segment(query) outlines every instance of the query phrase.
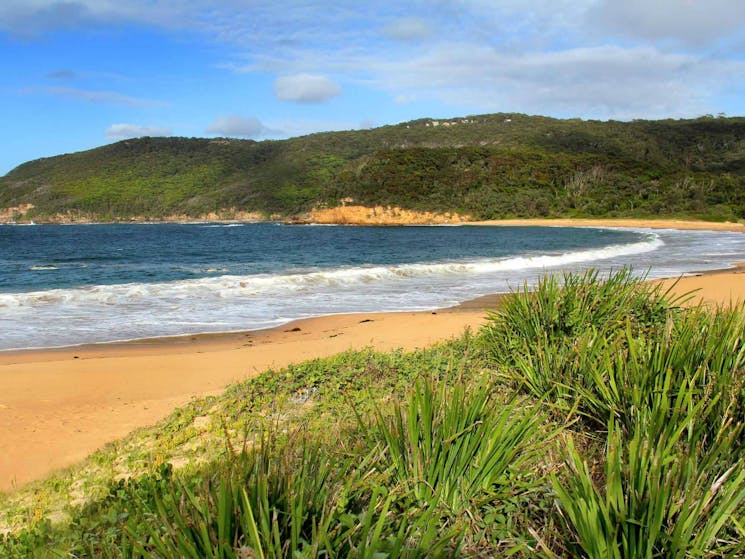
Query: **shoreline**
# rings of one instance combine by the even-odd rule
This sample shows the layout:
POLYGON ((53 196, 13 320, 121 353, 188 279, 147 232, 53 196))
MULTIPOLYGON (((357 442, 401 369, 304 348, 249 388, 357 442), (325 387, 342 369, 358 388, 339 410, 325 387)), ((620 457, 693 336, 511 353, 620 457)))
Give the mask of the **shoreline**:
MULTIPOLYGON (((295 320, 279 326, 260 330, 154 338, 43 349, 9 350, 0 352, 0 446, 6 451, 0 458, 0 491, 10 491, 82 460, 96 449, 141 427, 153 424, 192 399, 219 393, 230 385, 275 368, 352 349, 373 348, 381 351, 418 349, 461 334, 465 328, 478 329, 485 321, 485 309, 495 308, 504 293, 471 299, 453 307, 428 311, 340 314, 295 320)), ((714 305, 745 300, 745 264, 733 268, 699 272, 678 279, 656 280, 671 285, 678 282, 673 291, 679 294, 695 289, 703 290, 692 297, 714 305)), ((576 226, 617 226, 615 222, 571 221, 576 226)), ((520 220, 520 225, 545 225, 544 221, 520 220)), ((515 225, 515 222, 486 222, 487 225, 515 225)), ((656 222, 665 229, 675 222, 656 222)), ((627 227, 650 227, 636 222, 627 227)))
POLYGON ((467 327, 475 330, 483 323, 485 312, 465 308, 457 310, 332 315, 298 320, 276 328, 248 332, 185 337, 175 343, 169 338, 155 338, 146 342, 131 342, 0 353, 0 446, 5 450, 0 457, 0 491, 9 491, 78 462, 100 447, 141 427, 152 425, 192 399, 220 393, 228 386, 267 371, 349 350, 369 347, 382 351, 416 349, 458 335, 467 327))
MULTIPOLYGON (((295 331, 301 324, 339 317, 402 315, 431 315, 466 312, 482 312, 496 307, 501 299, 510 294, 506 292, 499 292, 475 297, 448 307, 438 307, 426 310, 418 310, 359 312, 325 314, 296 318, 275 326, 263 328, 216 332, 203 332, 99 342, 85 343, 64 346, 0 349, 0 367, 29 360, 33 362, 54 361, 57 355, 75 354, 79 357, 106 357, 121 351, 136 350, 144 354, 153 355, 187 353, 198 347, 204 352, 213 346, 218 349, 222 346, 229 346, 247 339, 271 338, 279 334, 295 331)), ((654 279, 648 281, 668 284, 685 279, 687 283, 698 283, 694 278, 708 276, 745 273, 745 262, 733 264, 730 268, 692 271, 678 277, 673 277, 654 279)), ((525 224, 520 226, 533 226, 525 224)))
MULTIPOLYGON (((117 221, 95 221, 86 219, 44 220, 37 222, 26 220, 0 222, 0 226, 60 225, 190 224, 234 224, 279 223, 291 225, 393 226, 419 225, 480 226, 517 226, 580 227, 614 227, 693 230, 728 231, 745 233, 745 223, 723 222, 714 222, 692 219, 658 218, 530 218, 483 220, 459 220, 448 217, 446 221, 431 220, 426 222, 426 218, 435 214, 416 212, 408 212, 412 215, 403 220, 387 216, 374 219, 357 216, 356 220, 348 217, 334 221, 299 220, 287 219, 258 219, 254 216, 246 219, 208 216, 204 219, 183 217, 159 220, 145 219, 129 219, 117 221)), ((365 208, 372 212, 373 208, 365 208)))
POLYGON ((701 231, 728 231, 745 233, 745 224, 729 222, 710 222, 698 220, 682 220, 669 218, 655 219, 629 218, 564 218, 548 219, 536 218, 534 219, 516 219, 473 221, 465 223, 464 225, 505 226, 583 227, 603 227, 665 229, 692 230, 701 231))
POLYGON ((271 327, 218 332, 205 332, 151 337, 47 347, 0 349, 0 366, 17 362, 24 361, 24 356, 31 355, 34 362, 55 360, 57 354, 79 354, 105 356, 116 351, 125 351, 134 349, 153 355, 187 352, 194 346, 228 345, 249 339, 257 339, 271 337, 294 330, 299 324, 337 317, 351 317, 373 315, 431 315, 455 313, 482 312, 486 309, 494 308, 507 293, 493 293, 472 298, 448 307, 439 307, 423 310, 404 310, 361 312, 347 312, 309 316, 292 319, 287 322, 271 327))

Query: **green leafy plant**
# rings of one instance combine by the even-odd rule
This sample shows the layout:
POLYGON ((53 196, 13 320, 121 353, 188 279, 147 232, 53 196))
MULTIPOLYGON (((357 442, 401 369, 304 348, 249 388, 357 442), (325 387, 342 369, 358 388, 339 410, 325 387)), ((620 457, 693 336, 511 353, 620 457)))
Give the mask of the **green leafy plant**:
POLYGON ((534 293, 517 293, 493 314, 483 332, 414 353, 349 352, 266 373, 230 388, 224 394, 192 402, 155 427, 137 432, 105 449, 65 475, 2 498, 3 521, 15 519, 11 533, 0 537, 0 556, 12 558, 102 557, 108 559, 350 557, 475 557, 704 558, 745 556, 745 348, 745 309, 680 308, 675 298, 623 271, 604 279, 593 273, 544 281, 534 293), (65 506, 75 488, 90 491, 85 506, 65 506), (113 481, 126 466, 129 478, 113 481), (178 465, 186 454, 196 460, 178 465))
POLYGON ((730 465, 737 439, 742 435, 742 425, 734 427, 728 422, 709 445, 697 417, 704 406, 692 404, 690 392, 683 387, 677 399, 692 405, 672 421, 663 409, 650 410, 648 420, 640 422, 629 435, 612 420, 608 427, 608 436, 603 474, 594 473, 569 439, 566 451, 568 472, 564 478, 555 478, 554 482, 561 513, 577 544, 565 543, 574 554, 593 559, 627 559, 661 557, 673 558, 738 556, 744 550, 742 538, 735 535, 737 523, 735 513, 745 500, 745 471, 741 459, 730 465))
POLYGON ((527 489, 518 483, 516 474, 540 453, 543 444, 552 436, 551 431, 545 432, 546 418, 542 412, 519 399, 506 400, 497 392, 489 379, 485 377, 478 381, 465 382, 460 380, 450 384, 422 380, 416 383, 404 404, 397 406, 392 415, 378 413, 375 423, 366 429, 370 441, 384 445, 385 457, 395 481, 412 494, 415 505, 456 517, 482 518, 482 506, 512 498, 516 492, 527 489))
POLYGON ((551 402, 566 413, 581 395, 580 412, 591 415, 600 415, 600 424, 606 424, 607 412, 599 413, 595 408, 604 405, 596 393, 605 381, 596 377, 595 371, 607 371, 609 365, 636 340, 664 332, 682 299, 673 297, 670 290, 644 282, 644 277, 635 277, 630 269, 624 268, 604 277, 594 270, 581 274, 566 274, 560 279, 555 276, 547 276, 541 280, 535 290, 524 289, 507 297, 500 309, 489 314, 489 321, 482 331, 486 349, 515 385, 537 398, 551 402))

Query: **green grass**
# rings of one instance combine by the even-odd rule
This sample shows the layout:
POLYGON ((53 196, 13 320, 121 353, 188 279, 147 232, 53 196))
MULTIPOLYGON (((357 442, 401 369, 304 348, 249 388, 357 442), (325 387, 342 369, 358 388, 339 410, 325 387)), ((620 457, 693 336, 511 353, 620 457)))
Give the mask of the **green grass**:
POLYGON ((535 291, 511 294, 481 331, 429 349, 410 353, 350 352, 265 374, 228 389, 223 395, 193 402, 153 428, 140 431, 92 456, 85 464, 1 499, 0 507, 10 532, 0 543, 1 557, 222 558, 419 557, 704 558, 745 556, 745 365, 745 311, 681 307, 681 300, 621 270, 605 278, 593 272, 543 280, 535 291))

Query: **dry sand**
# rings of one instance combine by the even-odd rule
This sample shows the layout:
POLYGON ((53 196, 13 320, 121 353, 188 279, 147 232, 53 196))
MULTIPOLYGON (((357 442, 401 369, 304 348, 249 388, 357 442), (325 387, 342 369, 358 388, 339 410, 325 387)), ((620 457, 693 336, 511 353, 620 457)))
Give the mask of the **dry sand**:
MULTIPOLYGON (((192 398, 219 392, 228 385, 267 370, 353 348, 373 347, 382 350, 422 347, 460 334, 465 327, 478 328, 484 321, 484 308, 494 308, 497 299, 493 296, 475 300, 445 311, 339 315, 302 320, 271 330, 233 334, 194 336, 52 350, 0 353, 0 490, 8 490, 78 461, 99 447, 140 427, 152 424, 192 398)), ((679 293, 700 289, 693 299, 716 304, 745 301, 745 268, 684 278, 674 288, 679 293)), ((620 225, 619 221, 582 221, 550 220, 551 225, 620 225)), ((661 220, 653 226, 683 228, 685 224, 661 220)), ((625 226, 652 226, 649 222, 622 220, 625 226)), ((545 221, 520 221, 501 224, 546 225, 545 221)), ((744 230, 740 225, 730 224, 732 230, 744 230)), ((704 228, 695 222, 687 228, 704 228)), ((707 223, 705 229, 720 225, 707 223)))
POLYGON ((732 270, 720 270, 703 272, 681 278, 674 278, 661 281, 667 287, 671 287, 674 293, 683 296, 687 300, 685 304, 690 306, 702 303, 709 306, 732 306, 745 303, 745 263, 740 263, 732 270))
POLYGON ((651 220, 624 218, 616 219, 516 219, 485 221, 477 221, 469 222, 468 225, 515 226, 569 226, 600 227, 624 227, 666 229, 701 230, 745 232, 745 224, 728 222, 712 222, 668 219, 655 219, 651 220))
POLYGON ((389 313, 330 316, 297 321, 283 327, 265 331, 154 340, 129 344, 110 344, 56 350, 0 353, 0 490, 7 490, 79 461, 99 447, 140 427, 152 424, 192 398, 219 392, 228 385, 264 371, 354 348, 372 347, 382 350, 423 347, 460 334, 465 327, 479 328, 485 312, 465 306, 456 312, 389 313))

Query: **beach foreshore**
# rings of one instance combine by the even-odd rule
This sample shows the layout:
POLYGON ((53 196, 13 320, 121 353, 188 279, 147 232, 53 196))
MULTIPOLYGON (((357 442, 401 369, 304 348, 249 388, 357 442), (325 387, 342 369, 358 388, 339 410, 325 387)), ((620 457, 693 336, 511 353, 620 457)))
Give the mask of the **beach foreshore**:
POLYGON ((669 219, 643 219, 631 218, 601 219, 537 218, 535 219, 514 219, 479 221, 470 221, 466 225, 515 226, 597 227, 614 227, 637 228, 693 230, 728 231, 745 233, 745 224, 729 222, 715 222, 669 219))
POLYGON ((198 216, 174 215, 158 218, 140 216, 114 221, 99 220, 92 216, 72 214, 62 214, 55 216, 39 217, 35 220, 19 217, 19 208, 0 208, 0 225, 121 224, 186 223, 217 223, 230 224, 274 222, 296 225, 363 225, 386 226, 419 225, 559 226, 609 227, 621 227, 745 232, 745 223, 717 222, 688 219, 658 218, 529 218, 486 220, 474 220, 467 216, 453 212, 443 213, 409 210, 390 206, 383 207, 351 206, 347 205, 320 210, 313 210, 303 217, 290 218, 279 216, 265 217, 257 213, 232 210, 222 213, 214 212, 198 216))
POLYGON ((408 350, 429 345, 459 334, 467 327, 476 329, 483 323, 484 312, 465 305, 456 311, 348 314, 304 319, 270 330, 147 340, 56 349, 0 353, 0 468, 0 490, 5 491, 42 477, 55 470, 76 463, 101 446, 138 428, 154 423, 191 399, 220 392, 227 386, 265 371, 355 348, 372 347, 383 351, 399 348, 408 350))
MULTIPOLYGON (((500 296, 494 295, 469 301, 450 309, 422 312, 371 313, 335 315, 299 320, 277 328, 259 331, 188 336, 42 350, 0 352, 0 471, 0 491, 7 491, 77 462, 98 448, 140 427, 151 425, 191 399, 220 392, 227 386, 265 371, 351 349, 370 347, 384 351, 399 348, 406 350, 427 346, 462 333, 465 328, 477 329, 485 322, 485 309, 495 309, 500 296)), ((724 305, 745 300, 745 267, 706 273, 666 281, 678 295, 694 291, 691 301, 724 305)), ((618 226, 615 221, 586 223, 573 221, 572 225, 618 226)), ((625 225, 633 227, 650 227, 648 222, 625 225)), ((664 228, 677 228, 674 222, 665 222, 664 228)), ((520 225, 545 223, 520 221, 520 225)))

